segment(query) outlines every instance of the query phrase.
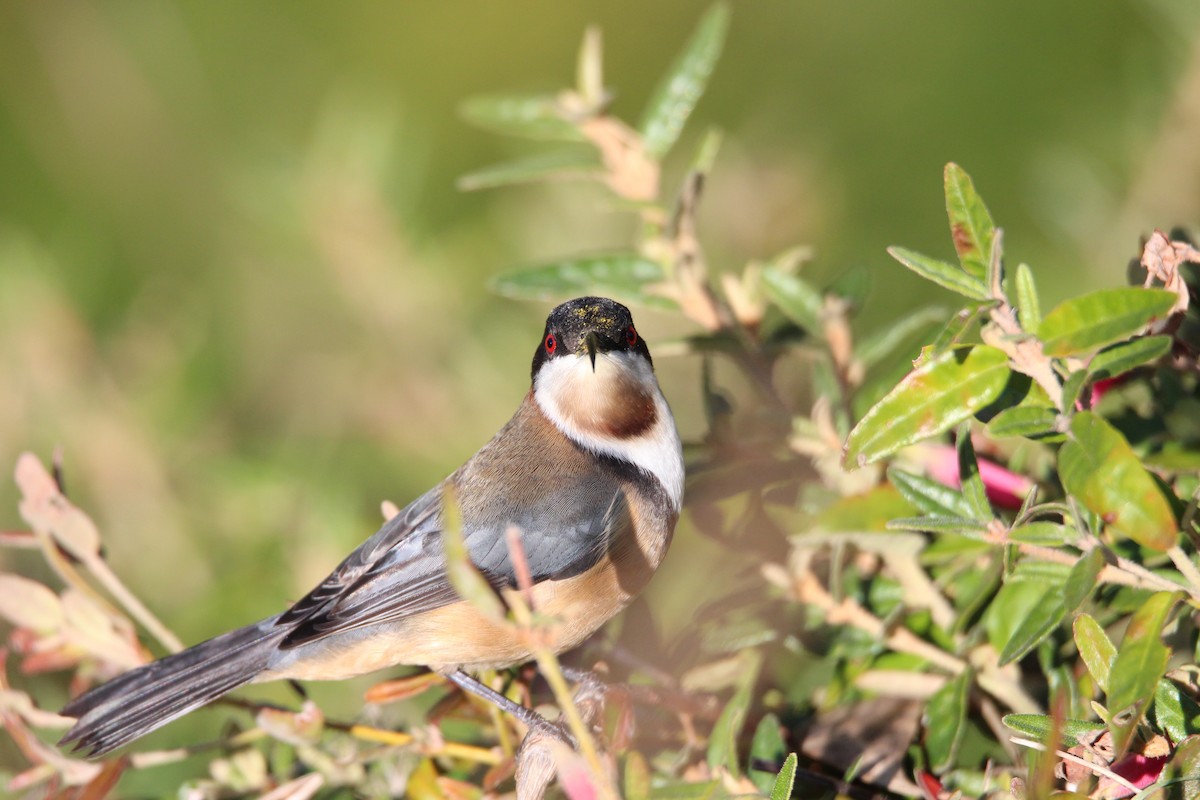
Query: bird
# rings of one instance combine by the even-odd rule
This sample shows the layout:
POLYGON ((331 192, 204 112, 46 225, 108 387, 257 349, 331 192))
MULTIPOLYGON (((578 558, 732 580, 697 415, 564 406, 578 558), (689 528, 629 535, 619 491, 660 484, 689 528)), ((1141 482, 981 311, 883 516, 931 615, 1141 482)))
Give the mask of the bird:
POLYGON ((460 597, 448 575, 444 536, 448 501, 456 503, 467 557, 497 593, 518 584, 506 534, 511 527, 518 530, 531 583, 529 596, 536 611, 555 621, 554 649, 559 653, 578 645, 639 595, 664 558, 681 511, 685 477, 681 444, 673 415, 656 378, 650 353, 626 306, 607 298, 590 296, 567 301, 551 310, 532 360, 530 387, 511 419, 462 466, 389 519, 307 594, 282 612, 128 671, 73 698, 60 713, 77 719, 59 744, 88 758, 98 758, 246 684, 277 680, 338 680, 398 665, 427 666, 462 688, 495 703, 529 724, 547 723, 541 716, 496 692, 472 675, 479 670, 517 665, 533 658, 528 640, 460 597))

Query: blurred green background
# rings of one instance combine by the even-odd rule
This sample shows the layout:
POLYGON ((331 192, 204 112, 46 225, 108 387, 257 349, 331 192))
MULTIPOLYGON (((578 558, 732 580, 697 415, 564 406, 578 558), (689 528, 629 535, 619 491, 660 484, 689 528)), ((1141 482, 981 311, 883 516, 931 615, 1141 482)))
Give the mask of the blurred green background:
MULTIPOLYGON (((504 3, 7 3, 0 6, 0 465, 29 449, 45 457, 61 444, 70 493, 99 522, 116 572, 188 643, 270 612, 301 594, 377 526, 379 500, 407 501, 461 463, 507 419, 528 386, 528 365, 549 305, 513 302, 488 293, 486 279, 511 265, 626 244, 634 221, 606 207, 596 187, 564 184, 464 194, 454 188, 457 175, 537 148, 469 128, 455 108, 472 94, 569 86, 580 37, 589 22, 602 26, 615 114, 632 120, 705 8, 694 2, 504 3)), ((876 279, 865 328, 933 298, 883 252, 895 243, 943 257, 951 254, 941 202, 941 167, 951 159, 968 169, 1006 235, 1008 258, 1033 264, 1048 304, 1085 287, 1120 284, 1140 234, 1200 219, 1200 10, 1192 0, 846 3, 761 0, 736 3, 725 53, 668 172, 674 186, 704 128, 718 125, 727 135, 703 204, 701 234, 715 269, 732 269, 800 242, 815 247, 818 280, 861 266, 876 279)), ((686 440, 702 434, 696 364, 683 359, 658 364, 686 440)), ((641 311, 639 324, 651 345, 688 331, 672 319, 641 311)), ((13 486, 0 484, 0 528, 21 528, 13 486)), ((0 551, 0 568, 32 570, 31 563, 0 551)), ((689 557, 685 544, 667 562, 677 576, 689 557)))

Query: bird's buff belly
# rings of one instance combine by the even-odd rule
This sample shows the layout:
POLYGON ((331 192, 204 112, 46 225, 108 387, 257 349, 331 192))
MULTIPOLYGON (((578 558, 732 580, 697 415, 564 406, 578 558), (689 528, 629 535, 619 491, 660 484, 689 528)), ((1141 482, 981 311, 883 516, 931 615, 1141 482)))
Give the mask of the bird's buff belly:
POLYGON ((653 569, 618 569, 607 556, 595 566, 582 574, 562 580, 541 582, 533 588, 533 604, 540 626, 535 630, 523 630, 513 622, 492 620, 465 600, 394 623, 370 627, 320 640, 283 653, 279 663, 258 678, 258 682, 283 678, 305 680, 337 680, 356 676, 397 665, 422 665, 437 669, 502 667, 530 660, 539 642, 557 653, 574 647, 623 609, 643 587, 653 569))

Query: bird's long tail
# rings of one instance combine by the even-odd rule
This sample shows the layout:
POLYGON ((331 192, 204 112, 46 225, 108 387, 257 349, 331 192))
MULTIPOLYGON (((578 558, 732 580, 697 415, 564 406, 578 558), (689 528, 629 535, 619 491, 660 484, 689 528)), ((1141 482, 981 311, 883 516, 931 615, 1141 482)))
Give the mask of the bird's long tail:
POLYGON ((60 746, 73 745, 73 749, 92 758, 100 757, 237 688, 250 682, 266 668, 271 655, 288 631, 274 626, 274 618, 221 635, 178 653, 130 671, 75 698, 60 713, 78 720, 60 742, 60 746))

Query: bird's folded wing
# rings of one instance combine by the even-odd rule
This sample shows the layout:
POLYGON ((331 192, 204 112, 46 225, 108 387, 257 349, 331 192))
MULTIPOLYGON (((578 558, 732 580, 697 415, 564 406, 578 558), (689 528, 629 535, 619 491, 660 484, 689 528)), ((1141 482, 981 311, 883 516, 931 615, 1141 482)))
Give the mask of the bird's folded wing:
MULTIPOLYGON (((325 580, 278 618, 276 625, 292 628, 281 647, 289 648, 371 625, 392 622, 454 603, 460 598, 447 577, 443 541, 442 493, 439 486, 417 499, 345 559, 325 580)), ((464 540, 472 561, 493 587, 515 586, 515 573, 504 533, 514 525, 520 532, 525 558, 535 582, 578 575, 597 563, 614 541, 629 527, 629 514, 622 492, 606 487, 607 503, 560 504, 512 519, 464 520, 464 540)))

